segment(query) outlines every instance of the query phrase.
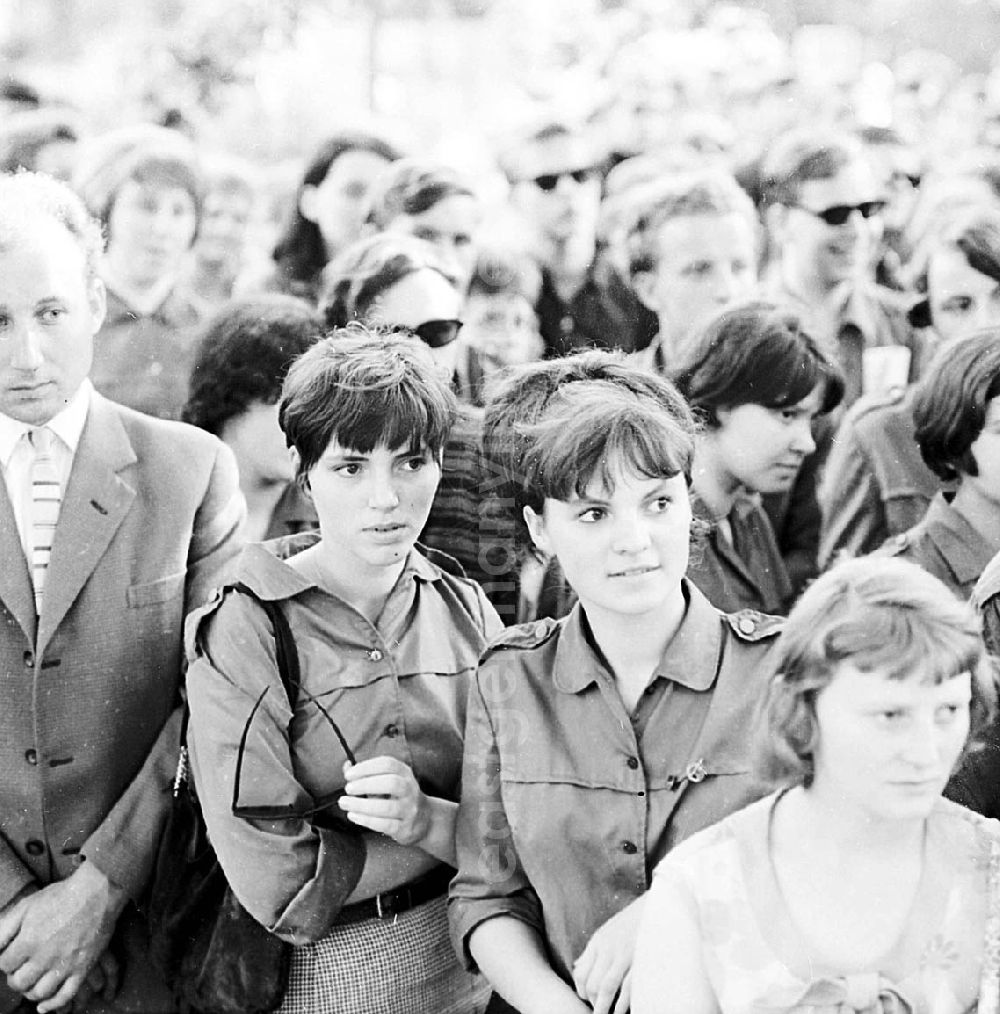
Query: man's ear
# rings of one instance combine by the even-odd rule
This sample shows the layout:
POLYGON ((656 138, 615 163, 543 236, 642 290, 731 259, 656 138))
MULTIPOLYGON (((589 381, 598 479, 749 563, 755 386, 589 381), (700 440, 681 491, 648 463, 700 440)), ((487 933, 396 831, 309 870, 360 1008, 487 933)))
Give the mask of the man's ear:
POLYGON ((107 304, 106 288, 104 282, 96 276, 88 281, 88 305, 90 312, 92 324, 92 334, 96 335, 102 326, 106 316, 107 304))
POLYGON ((317 220, 317 187, 310 184, 304 185, 300 194, 298 204, 299 210, 305 219, 315 224, 317 220))
POLYGON ((530 536, 537 550, 547 555, 551 555, 544 519, 529 506, 525 506, 521 512, 530 536))

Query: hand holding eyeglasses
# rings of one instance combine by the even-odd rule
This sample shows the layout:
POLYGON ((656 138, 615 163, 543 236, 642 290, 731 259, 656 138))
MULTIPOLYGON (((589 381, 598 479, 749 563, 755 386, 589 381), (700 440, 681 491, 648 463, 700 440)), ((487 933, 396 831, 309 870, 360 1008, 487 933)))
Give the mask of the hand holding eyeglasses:
POLYGON ((418 845, 428 836, 432 818, 430 800, 420 787, 410 767, 402 761, 390 756, 379 756, 353 764, 347 761, 343 767, 346 781, 345 792, 338 804, 352 822, 389 837, 401 845, 418 845))

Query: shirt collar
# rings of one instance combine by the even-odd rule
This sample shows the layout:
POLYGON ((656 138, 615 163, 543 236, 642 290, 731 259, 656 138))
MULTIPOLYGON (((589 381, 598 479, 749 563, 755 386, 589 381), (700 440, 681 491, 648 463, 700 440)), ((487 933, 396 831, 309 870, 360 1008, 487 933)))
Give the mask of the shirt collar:
MULTIPOLYGON (((287 565, 286 560, 320 541, 321 533, 317 530, 311 530, 256 544, 247 545, 242 552, 237 570, 237 580, 243 582, 263 600, 284 600, 316 586, 298 571, 287 565)), ((415 580, 436 581, 441 577, 440 571, 418 551, 411 549, 396 587, 408 578, 415 580)))
POLYGON ((152 319, 167 325, 185 326, 191 323, 196 312, 194 301, 176 285, 172 285, 166 292, 155 309, 145 313, 133 308, 108 285, 106 285, 107 301, 105 324, 109 326, 124 323, 132 323, 139 319, 152 319))
MULTIPOLYGON (((718 668, 718 658, 722 635, 719 614, 698 589, 685 578, 681 582, 686 604, 685 614, 677 631, 666 647, 653 677, 668 679, 694 691, 707 691, 715 684, 718 668)), ((602 676, 609 678, 606 668, 588 641, 585 624, 587 620, 578 601, 565 620, 556 651, 554 685, 564 693, 578 693, 602 676)))
MULTIPOLYGON (((74 455, 76 451, 86 422, 93 389, 90 379, 85 378, 76 391, 63 408, 50 420, 45 424, 74 455)), ((0 463, 6 469, 17 445, 25 434, 36 427, 0 413, 0 463)))

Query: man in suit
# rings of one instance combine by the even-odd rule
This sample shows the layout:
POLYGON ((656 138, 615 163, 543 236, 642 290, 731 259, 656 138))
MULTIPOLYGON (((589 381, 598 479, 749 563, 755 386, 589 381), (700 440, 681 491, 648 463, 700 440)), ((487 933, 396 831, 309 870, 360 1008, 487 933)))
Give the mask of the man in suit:
POLYGON ((149 878, 166 810, 177 750, 183 618, 221 583, 235 553, 244 510, 232 454, 216 438, 183 424, 154 420, 106 400, 94 391, 88 379, 95 335, 105 314, 105 292, 97 273, 101 247, 100 230, 71 190, 45 176, 0 176, 0 528, 0 969, 8 979, 0 989, 0 1012, 56 1009, 74 998, 80 1011, 167 1011, 173 1004, 145 957, 142 923, 135 906, 149 878))

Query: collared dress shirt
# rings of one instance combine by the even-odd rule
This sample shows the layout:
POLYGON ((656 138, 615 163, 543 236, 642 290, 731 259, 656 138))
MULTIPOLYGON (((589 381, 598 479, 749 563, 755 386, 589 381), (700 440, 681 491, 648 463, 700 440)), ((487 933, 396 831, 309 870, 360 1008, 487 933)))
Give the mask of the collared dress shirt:
POLYGON ((810 305, 786 285, 777 269, 762 286, 764 297, 780 305, 788 305, 800 313, 814 338, 827 346, 842 369, 845 381, 843 407, 849 407, 863 394, 882 395, 885 389, 872 390, 865 387, 865 360, 869 350, 896 346, 908 350, 909 356, 904 382, 918 379, 929 355, 928 338, 908 323, 907 316, 911 300, 898 292, 870 283, 844 283, 832 292, 823 306, 810 305))
MULTIPOLYGON (((32 468, 34 453, 25 436, 35 427, 0 413, 0 464, 21 542, 26 554, 30 553, 29 545, 32 492, 32 468)), ((45 424, 54 434, 51 453, 63 493, 70 476, 74 457, 87 417, 93 388, 88 378, 84 380, 64 408, 45 424)))
POLYGON ((449 912, 454 943, 461 958, 472 968, 467 940, 480 923, 497 916, 513 916, 537 930, 546 943, 555 971, 569 982, 571 967, 597 929, 647 890, 653 867, 674 844, 764 794, 749 770, 752 717, 767 682, 766 656, 781 621, 748 612, 727 618, 685 580, 686 614, 633 714, 627 712, 611 676, 591 642, 585 615, 578 603, 567 618, 514 626, 494 641, 481 662, 469 701, 457 835, 459 871, 451 886, 449 912))
POLYGON ((247 805, 291 804, 301 810, 344 787, 343 764, 347 758, 334 733, 310 697, 318 698, 338 725, 359 761, 386 754, 409 764, 426 793, 457 801, 467 692, 480 651, 503 626, 476 584, 447 574, 414 549, 375 624, 285 563, 285 559, 319 541, 318 531, 247 547, 236 575, 261 597, 281 603, 296 641, 301 669, 301 688, 293 715, 277 675, 273 634, 265 612, 247 595, 228 594, 189 617, 187 629, 187 686, 191 717, 189 740, 194 780, 212 842, 231 886, 244 907, 269 930, 299 945, 319 939, 330 929, 364 868, 364 848, 360 838, 299 818, 273 822, 246 820, 231 813, 237 748, 253 704, 265 687, 269 688, 248 733, 242 770, 240 802, 247 805))

